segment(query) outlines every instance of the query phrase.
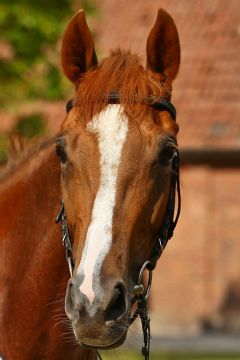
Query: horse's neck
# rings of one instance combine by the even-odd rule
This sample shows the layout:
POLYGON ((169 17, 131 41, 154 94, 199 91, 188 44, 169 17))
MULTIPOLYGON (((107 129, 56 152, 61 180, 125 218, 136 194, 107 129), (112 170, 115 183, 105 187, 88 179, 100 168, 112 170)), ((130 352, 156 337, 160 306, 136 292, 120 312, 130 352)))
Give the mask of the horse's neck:
MULTIPOLYGON (((61 197, 60 188, 60 167, 56 159, 53 149, 53 145, 49 145, 38 153, 23 162, 13 174, 0 183, 0 238, 1 250, 0 273, 0 288, 2 294, 0 298, 0 328, 5 330, 1 332, 0 341, 0 350, 7 359, 19 359, 20 353, 22 360, 33 358, 52 359, 59 359, 72 358, 76 347, 63 341, 68 335, 62 334, 68 331, 65 327, 64 302, 64 295, 69 275, 61 242, 60 227, 55 224, 54 220, 59 209, 61 197)), ((91 351, 80 350, 81 355, 76 357, 85 360, 96 359, 91 351)))
MULTIPOLYGON (((25 270, 37 271, 38 258, 42 258, 44 248, 53 247, 55 252, 59 251, 60 247, 55 247, 59 233, 57 234, 58 229, 54 224, 54 217, 60 202, 60 170, 53 151, 53 145, 48 145, 36 154, 31 156, 20 164, 13 173, 0 182, 0 236, 1 248, 3 252, 6 263, 0 274, 3 274, 5 268, 8 273, 8 279, 12 276, 14 281, 22 280, 25 275, 25 270)), ((52 251, 50 256, 55 257, 52 251)))

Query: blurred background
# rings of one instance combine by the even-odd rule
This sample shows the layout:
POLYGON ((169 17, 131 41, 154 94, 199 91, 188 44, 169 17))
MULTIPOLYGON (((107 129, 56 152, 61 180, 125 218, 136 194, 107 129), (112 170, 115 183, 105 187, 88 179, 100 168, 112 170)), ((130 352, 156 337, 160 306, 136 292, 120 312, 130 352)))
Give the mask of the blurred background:
MULTIPOLYGON (((179 75, 174 85, 172 101, 178 110, 177 120, 180 126, 179 143, 182 160, 181 176, 182 194, 182 212, 174 237, 169 243, 154 273, 154 281, 150 301, 150 306, 154 354, 152 359, 198 359, 202 358, 229 359, 240 359, 240 288, 240 71, 240 0, 84 0, 80 1, 74 0, 0 0, 0 171, 11 159, 10 147, 14 146, 19 152, 37 136, 49 136, 56 133, 65 114, 65 103, 72 93, 72 86, 62 75, 60 64, 61 37, 68 21, 75 11, 81 7, 85 10, 89 26, 94 34, 96 50, 100 59, 108 55, 110 50, 119 47, 138 53, 144 65, 146 39, 155 20, 158 8, 163 7, 173 16, 178 28, 182 51, 182 61, 179 75)), ((141 331, 131 330, 127 346, 139 346, 135 341, 138 337, 141 344, 141 331)), ((130 354, 122 357, 130 360, 130 354)))

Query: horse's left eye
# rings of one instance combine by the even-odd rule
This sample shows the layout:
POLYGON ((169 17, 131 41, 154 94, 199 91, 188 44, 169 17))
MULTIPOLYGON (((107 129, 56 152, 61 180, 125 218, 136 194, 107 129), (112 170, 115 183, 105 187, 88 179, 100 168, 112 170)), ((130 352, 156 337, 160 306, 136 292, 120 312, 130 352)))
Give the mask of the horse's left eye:
POLYGON ((164 146, 164 147, 160 152, 158 156, 158 161, 161 165, 166 166, 168 166, 170 164, 174 157, 177 153, 176 147, 172 144, 171 144, 164 146))
POLYGON ((67 155, 64 148, 62 146, 58 145, 56 145, 56 153, 61 162, 62 163, 66 163, 67 159, 67 155))

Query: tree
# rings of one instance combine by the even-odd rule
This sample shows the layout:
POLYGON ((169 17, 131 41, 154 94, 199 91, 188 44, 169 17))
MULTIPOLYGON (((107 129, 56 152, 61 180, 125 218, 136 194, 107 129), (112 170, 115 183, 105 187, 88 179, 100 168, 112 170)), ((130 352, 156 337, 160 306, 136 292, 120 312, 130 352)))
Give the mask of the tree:
POLYGON ((88 14, 96 14, 96 8, 92 0, 73 1, 67 0, 42 0, 38 1, 34 0, 1 0, 0 9, 0 48, 8 48, 7 55, 2 57, 0 52, 0 106, 8 105, 14 101, 20 100, 41 98, 52 100, 63 98, 65 94, 69 89, 59 70, 60 57, 59 50, 60 48, 59 39, 63 32, 66 25, 73 13, 75 8, 84 8, 88 14))

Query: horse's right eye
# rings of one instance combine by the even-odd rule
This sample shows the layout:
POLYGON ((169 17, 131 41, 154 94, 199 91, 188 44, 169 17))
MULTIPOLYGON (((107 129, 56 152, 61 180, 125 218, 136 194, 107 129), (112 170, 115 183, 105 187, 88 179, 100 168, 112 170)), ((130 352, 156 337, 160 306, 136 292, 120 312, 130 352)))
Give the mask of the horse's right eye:
POLYGON ((66 152, 64 148, 61 144, 56 143, 56 153, 62 164, 66 163, 67 161, 67 156, 66 152))

